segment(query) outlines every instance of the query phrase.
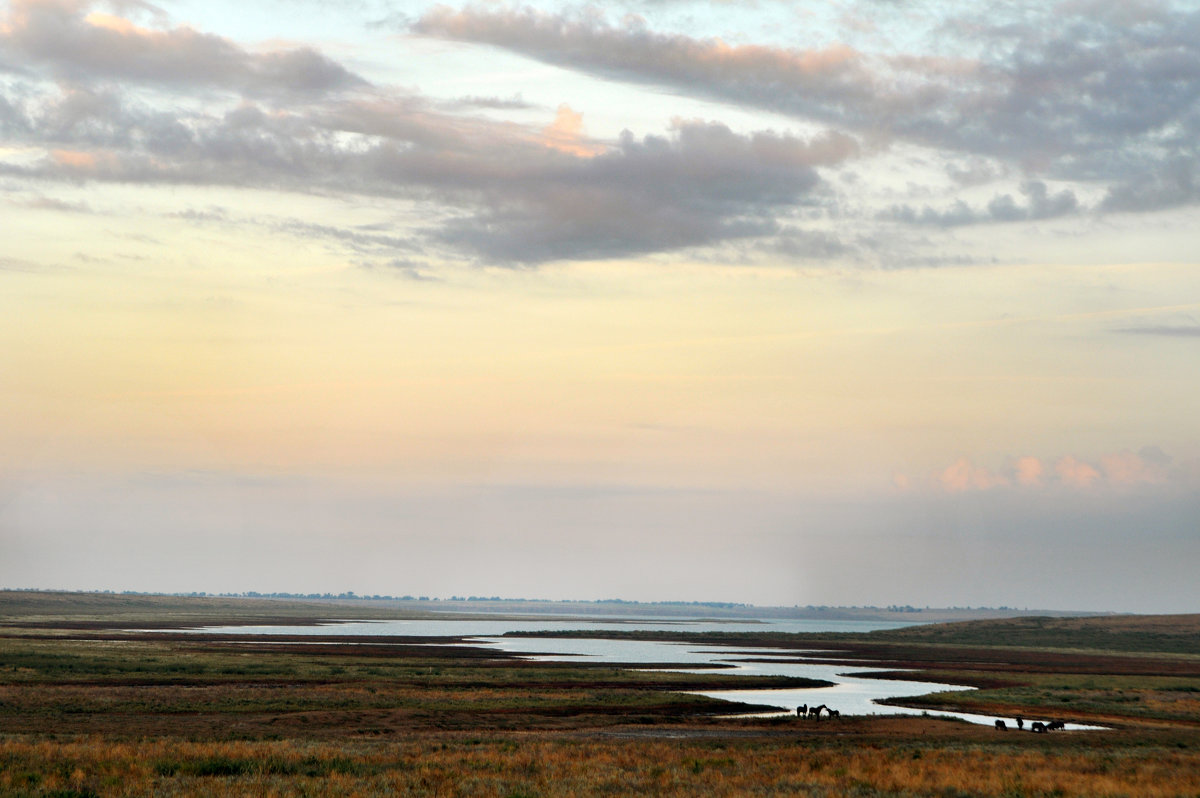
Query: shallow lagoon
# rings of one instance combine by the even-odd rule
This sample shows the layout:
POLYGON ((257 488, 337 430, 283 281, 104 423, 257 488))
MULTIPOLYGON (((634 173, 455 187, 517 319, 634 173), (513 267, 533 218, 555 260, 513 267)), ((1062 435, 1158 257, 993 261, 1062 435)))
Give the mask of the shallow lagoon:
MULTIPOLYGON (((783 675, 835 682, 833 686, 823 688, 703 691, 697 694, 723 700, 780 708, 774 712, 756 713, 762 717, 794 713, 797 706, 825 704, 845 715, 925 714, 955 717, 975 723, 993 725, 995 716, 917 709, 876 703, 938 692, 971 690, 967 686, 913 681, 872 679, 864 675, 883 669, 803 661, 806 654, 817 660, 829 658, 832 652, 742 648, 681 643, 566 637, 504 637, 508 632, 641 631, 861 632, 913 625, 905 622, 792 620, 709 621, 651 617, 613 621, 584 617, 563 618, 559 615, 518 620, 456 619, 336 622, 314 626, 244 626, 208 627, 186 631, 228 634, 270 634, 338 636, 452 637, 467 638, 467 644, 493 646, 508 653, 555 662, 584 657, 591 662, 636 663, 672 663, 684 666, 719 666, 741 675, 783 675)), ((1093 729, 1098 727, 1067 723, 1066 729, 1093 729)))

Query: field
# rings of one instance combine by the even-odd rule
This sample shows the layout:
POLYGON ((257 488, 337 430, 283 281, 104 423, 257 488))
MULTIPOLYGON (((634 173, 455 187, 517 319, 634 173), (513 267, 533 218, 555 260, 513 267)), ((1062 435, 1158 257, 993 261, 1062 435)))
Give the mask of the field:
MULTIPOLYGON (((596 665, 529 662, 473 646, 437 647, 372 638, 261 639, 146 631, 202 623, 311 623, 327 617, 397 617, 387 608, 282 601, 35 593, 0 593, 0 794, 16 796, 161 795, 767 795, 1200 795, 1200 616, 994 619, 857 635, 775 635, 745 631, 672 636, 697 642, 827 649, 837 662, 916 670, 920 679, 976 685, 980 690, 925 696, 921 704, 1011 717, 1022 714, 1104 725, 1109 730, 1036 735, 920 716, 814 720, 733 718, 746 708, 676 691, 752 685, 718 671, 697 675, 596 665)), ((796 680, 769 678, 760 686, 797 686, 796 680)))

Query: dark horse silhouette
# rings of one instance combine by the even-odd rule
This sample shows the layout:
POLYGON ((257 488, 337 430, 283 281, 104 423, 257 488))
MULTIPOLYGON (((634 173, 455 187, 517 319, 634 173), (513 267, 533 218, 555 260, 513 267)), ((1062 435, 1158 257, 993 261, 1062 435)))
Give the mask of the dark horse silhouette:
POLYGON ((796 708, 796 713, 798 717, 805 717, 808 709, 807 704, 801 705, 796 708))
POLYGON ((823 704, 818 706, 813 707, 808 710, 808 718, 814 718, 819 719, 820 715, 822 709, 826 709, 826 705, 823 704))
POLYGON ((995 722, 995 728, 998 730, 1007 730, 1007 725, 1003 720, 997 719, 995 722))
POLYGON ((1031 725, 1031 731, 1038 733, 1043 733, 1047 731, 1046 725, 1040 721, 1034 721, 1031 725))
POLYGON ((836 718, 840 717, 840 711, 833 709, 827 709, 828 716, 832 718, 836 718))
POLYGON ((1058 720, 1048 723, 1045 727, 1046 731, 1060 730, 1065 729, 1065 722, 1058 720))
POLYGON ((1017 728, 1022 731, 1024 727, 1024 721, 1022 717, 1018 716, 1016 719, 1017 728))

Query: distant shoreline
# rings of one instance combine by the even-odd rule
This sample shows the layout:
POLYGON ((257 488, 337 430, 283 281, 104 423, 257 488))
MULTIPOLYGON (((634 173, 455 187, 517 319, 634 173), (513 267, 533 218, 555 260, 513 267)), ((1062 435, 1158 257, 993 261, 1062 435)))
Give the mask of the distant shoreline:
POLYGON ((618 622, 625 618, 648 616, 733 623, 775 620, 887 621, 925 623, 1031 617, 1091 617, 1116 615, 1108 612, 976 607, 920 608, 908 606, 761 606, 720 602, 645 602, 621 600, 601 600, 595 601, 487 598, 428 598, 318 594, 264 594, 251 592, 235 594, 163 593, 0 589, 0 613, 20 605, 25 610, 54 616, 57 604, 85 597, 96 603, 96 610, 135 611, 141 605, 176 602, 192 607, 229 605, 269 607, 272 614, 282 607, 307 608, 334 608, 358 619, 398 617, 432 617, 453 615, 558 615, 608 618, 618 622))

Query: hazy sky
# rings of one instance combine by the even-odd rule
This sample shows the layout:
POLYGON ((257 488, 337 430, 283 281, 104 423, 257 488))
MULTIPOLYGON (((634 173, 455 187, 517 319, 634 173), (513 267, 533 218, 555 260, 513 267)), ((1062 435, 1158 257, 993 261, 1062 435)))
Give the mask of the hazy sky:
POLYGON ((1183 612, 1200 608, 1200 4, 1111 0, 988 3, 635 0, 600 5, 284 0, 11 0, 0 4, 0 585, 10 587, 280 591, 746 601, 763 604, 972 605, 1183 612))

